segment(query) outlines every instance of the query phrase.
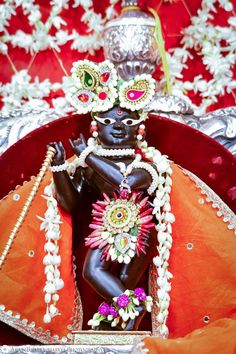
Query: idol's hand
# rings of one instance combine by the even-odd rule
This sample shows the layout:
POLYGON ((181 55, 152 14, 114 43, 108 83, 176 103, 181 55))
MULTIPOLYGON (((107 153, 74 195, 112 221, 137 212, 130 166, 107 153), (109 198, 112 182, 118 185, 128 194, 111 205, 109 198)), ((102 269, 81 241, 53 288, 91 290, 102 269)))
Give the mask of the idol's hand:
POLYGON ((69 140, 72 148, 75 154, 79 157, 82 152, 87 148, 87 144, 85 139, 83 135, 84 134, 80 134, 80 138, 79 138, 75 140, 71 140, 71 139, 69 140))
POLYGON ((64 163, 66 158, 64 146, 63 146, 62 142, 50 142, 47 146, 48 147, 50 146, 53 147, 56 151, 51 163, 53 167, 54 166, 60 165, 64 163))

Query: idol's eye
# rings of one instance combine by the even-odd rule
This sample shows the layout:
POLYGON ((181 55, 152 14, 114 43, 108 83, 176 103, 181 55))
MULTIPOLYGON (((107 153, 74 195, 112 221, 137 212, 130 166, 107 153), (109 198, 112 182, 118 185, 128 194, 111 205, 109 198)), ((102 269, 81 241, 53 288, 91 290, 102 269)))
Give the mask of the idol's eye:
POLYGON ((105 125, 110 125, 114 123, 115 121, 115 119, 110 118, 106 117, 102 118, 103 117, 94 116, 95 120, 105 125))
POLYGON ((130 119, 132 118, 126 118, 128 119, 123 119, 122 122, 127 126, 132 126, 136 125, 140 123, 140 120, 130 119))

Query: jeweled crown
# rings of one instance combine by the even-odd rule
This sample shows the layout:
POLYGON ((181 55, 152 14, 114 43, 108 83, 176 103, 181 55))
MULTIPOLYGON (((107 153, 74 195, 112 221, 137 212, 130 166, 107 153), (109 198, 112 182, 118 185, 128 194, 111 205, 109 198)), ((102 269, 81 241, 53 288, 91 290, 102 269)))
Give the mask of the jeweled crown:
POLYGON ((106 111, 113 107, 116 103, 122 107, 134 111, 142 110, 151 100, 153 98, 155 91, 155 80, 148 74, 136 75, 132 80, 126 81, 121 80, 118 76, 114 65, 108 60, 100 63, 96 63, 86 60, 82 60, 73 63, 72 74, 73 85, 70 91, 67 95, 67 98, 79 113, 98 112, 106 111))

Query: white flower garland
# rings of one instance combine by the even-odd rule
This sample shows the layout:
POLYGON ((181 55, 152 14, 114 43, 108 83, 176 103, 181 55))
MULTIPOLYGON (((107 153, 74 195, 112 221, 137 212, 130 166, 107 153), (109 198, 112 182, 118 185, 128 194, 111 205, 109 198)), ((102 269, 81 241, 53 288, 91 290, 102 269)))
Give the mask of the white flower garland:
MULTIPOLYGON (((167 338, 169 333, 166 323, 169 312, 170 298, 169 293, 171 289, 170 279, 174 276, 168 271, 170 252, 172 245, 172 224, 175 220, 174 216, 171 212, 170 195, 172 183, 171 175, 172 171, 170 164, 166 156, 161 154, 159 151, 152 147, 148 147, 146 142, 141 142, 139 146, 145 154, 146 157, 151 159, 155 165, 159 174, 157 184, 155 195, 153 202, 154 207, 153 212, 157 221, 155 228, 157 232, 158 247, 157 245, 158 256, 154 257, 153 262, 157 268, 158 303, 157 304, 159 311, 156 319, 159 324, 158 330, 160 338, 167 338)), ((45 192, 47 201, 48 209, 45 215, 45 219, 39 218, 43 221, 41 229, 46 229, 46 239, 47 237, 48 231, 56 227, 57 232, 56 241, 60 236, 60 228, 59 230, 60 218, 56 200, 53 196, 53 184, 51 184, 45 188, 45 192)), ((70 175, 74 173, 79 164, 76 157, 68 166, 68 172, 70 175)), ((56 315, 50 312, 51 305, 47 305, 47 311, 44 319, 46 323, 50 316, 56 315)), ((45 296, 45 301, 51 298, 47 293, 45 296)), ((52 271, 49 269, 47 264, 45 270, 52 271)), ((45 289, 46 293, 48 290, 47 285, 46 283, 45 289)), ((90 141, 89 146, 93 146, 90 141)))
POLYGON ((99 49, 102 45, 102 34, 106 22, 116 15, 114 6, 119 0, 110 0, 110 4, 107 9, 104 17, 94 11, 93 2, 89 0, 85 1, 78 0, 74 0, 72 7, 76 8, 80 5, 84 11, 81 21, 85 23, 88 27, 88 35, 80 35, 74 28, 70 34, 67 30, 60 29, 68 24, 61 16, 62 11, 69 8, 69 0, 50 0, 51 10, 46 22, 42 22, 42 16, 39 5, 35 4, 35 0, 19 0, 13 1, 9 0, 5 0, 4 4, 0 5, 0 31, 5 33, 1 38, 3 44, 0 47, 0 52, 6 55, 8 42, 16 47, 23 48, 28 52, 36 53, 42 50, 54 48, 60 52, 60 46, 72 40, 71 48, 80 52, 88 52, 93 56, 95 50, 99 49), (32 35, 20 30, 14 34, 10 34, 7 29, 10 20, 13 15, 16 15, 16 11, 18 7, 22 7, 24 15, 28 18, 29 25, 33 27, 32 35), (56 30, 55 35, 50 35, 49 32, 52 27, 56 30))
POLYGON ((234 12, 233 2, 229 0, 203 0, 201 7, 198 11, 196 16, 191 17, 191 24, 182 31, 183 37, 181 43, 184 47, 171 49, 167 56, 173 88, 173 94, 181 96, 191 91, 201 96, 202 101, 199 107, 195 106, 195 114, 201 114, 205 113, 208 107, 218 101, 218 97, 227 94, 232 93, 236 86, 236 81, 233 77, 236 61, 236 18, 234 12), (194 77, 193 81, 184 81, 182 71, 188 67, 186 63, 188 59, 194 59, 190 52, 193 48, 198 55, 202 56, 202 61, 206 69, 211 75, 213 79, 207 80, 201 75, 194 77), (232 12, 232 16, 228 20, 228 26, 213 26, 214 16, 218 12, 217 5, 227 11, 232 12), (222 43, 226 43, 224 46, 222 43))
POLYGON ((46 254, 43 260, 45 267, 46 282, 43 290, 45 293, 44 300, 46 304, 46 312, 43 319, 45 323, 50 323, 53 317, 60 314, 56 305, 59 299, 58 291, 64 287, 64 283, 62 279, 61 279, 59 267, 61 263, 61 257, 59 252, 58 240, 61 238, 60 227, 61 222, 56 199, 54 198, 53 194, 54 186, 52 182, 45 188, 43 197, 47 200, 47 210, 44 215, 44 218, 37 216, 42 222, 39 230, 45 230, 45 236, 46 240, 44 248, 46 254))
MULTIPOLYGON (((84 9, 84 14, 80 19, 88 26, 88 34, 81 36, 74 28, 71 33, 60 27, 68 25, 61 16, 61 12, 69 8, 69 0, 50 0, 51 10, 46 22, 42 22, 41 17, 40 6, 35 4, 35 0, 6 0, 0 6, 0 31, 4 33, 1 37, 0 48, 0 53, 8 56, 8 45, 25 49, 26 52, 30 52, 33 55, 41 51, 48 49, 53 49, 60 52, 60 47, 70 41, 72 50, 76 50, 83 53, 89 52, 93 56, 96 50, 100 49, 102 45, 102 34, 106 22, 116 15, 114 7, 118 0, 111 0, 104 17, 94 11, 93 2, 89 0, 74 0, 72 7, 76 9, 79 5, 84 9), (16 11, 20 6, 23 10, 23 14, 27 17, 29 24, 33 29, 31 34, 25 32, 21 30, 17 30, 15 34, 10 34, 7 29, 11 17, 16 15, 16 11), (49 32, 52 27, 56 30, 54 35, 50 35, 49 32)), ((47 79, 40 83, 37 76, 33 81, 26 68, 18 72, 12 62, 11 64, 15 72, 11 79, 10 83, 0 84, 0 94, 3 98, 3 109, 4 113, 19 107, 27 109, 35 108, 49 108, 49 103, 44 99, 53 91, 57 91, 61 89, 66 93, 71 85, 67 76, 62 77, 62 83, 52 83, 47 79)), ((74 111, 64 97, 60 97, 52 100, 52 104, 55 109, 65 114, 74 111)))
POLYGON ((158 300, 157 304, 159 311, 156 319, 159 325, 157 329, 157 332, 160 338, 167 338, 169 333, 166 323, 169 313, 170 297, 169 293, 171 289, 170 279, 174 277, 168 269, 170 252, 172 245, 172 224, 175 220, 174 216, 171 212, 171 208, 170 195, 172 183, 171 175, 172 171, 170 164, 166 156, 161 154, 159 151, 152 147, 148 147, 146 142, 142 142, 140 146, 146 157, 152 159, 156 167, 159 174, 158 184, 155 197, 153 201, 153 207, 154 205, 153 214, 155 215, 157 222, 156 226, 158 245, 157 247, 158 255, 152 260, 156 267, 158 276, 157 279, 158 292, 157 296, 158 300))

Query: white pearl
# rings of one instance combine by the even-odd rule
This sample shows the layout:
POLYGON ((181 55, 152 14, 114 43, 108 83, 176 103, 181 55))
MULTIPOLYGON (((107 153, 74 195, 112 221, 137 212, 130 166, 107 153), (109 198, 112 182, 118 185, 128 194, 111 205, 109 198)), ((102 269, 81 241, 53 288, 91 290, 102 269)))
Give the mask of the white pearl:
POLYGON ((143 137, 141 134, 138 134, 137 136, 137 140, 141 141, 143 137))
POLYGON ((52 304, 51 304, 49 308, 50 313, 54 315, 58 312, 56 307, 52 304))
POLYGON ((47 293, 46 292, 44 299, 46 303, 49 303, 51 300, 51 294, 47 293))
POLYGON ((45 314, 43 318, 44 323, 50 323, 51 321, 51 316, 49 314, 45 314))
POLYGON ((96 138, 98 137, 98 132, 96 131, 95 130, 92 134, 93 137, 96 138))
POLYGON ((57 294, 53 294, 52 298, 53 300, 53 301, 57 302, 59 299, 59 295, 57 294))

